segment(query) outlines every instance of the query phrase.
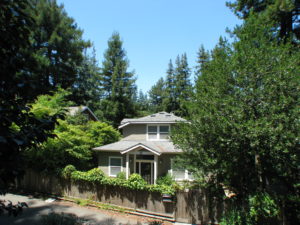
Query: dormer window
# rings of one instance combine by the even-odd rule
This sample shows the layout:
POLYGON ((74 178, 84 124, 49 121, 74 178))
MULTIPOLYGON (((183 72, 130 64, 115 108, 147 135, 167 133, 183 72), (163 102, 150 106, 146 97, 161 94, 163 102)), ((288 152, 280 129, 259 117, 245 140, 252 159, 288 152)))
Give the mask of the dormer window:
POLYGON ((170 126, 168 125, 148 125, 147 128, 147 134, 148 140, 168 140, 169 138, 169 134, 170 126))

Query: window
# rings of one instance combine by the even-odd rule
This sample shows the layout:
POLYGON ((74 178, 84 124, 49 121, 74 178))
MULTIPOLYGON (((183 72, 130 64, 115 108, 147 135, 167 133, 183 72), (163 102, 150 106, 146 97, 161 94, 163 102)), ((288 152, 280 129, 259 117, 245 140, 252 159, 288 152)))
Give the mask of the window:
POLYGON ((167 140, 169 137, 169 132, 170 126, 168 125, 149 125, 147 129, 148 129, 147 132, 148 136, 148 140, 167 140))
POLYGON ((171 174, 174 178, 174 179, 178 181, 179 180, 193 180, 193 177, 191 173, 187 170, 183 168, 179 168, 178 166, 175 166, 175 162, 174 159, 171 159, 171 168, 170 172, 171 174))
POLYGON ((148 126, 148 139, 153 140, 159 139, 157 137, 157 126, 148 126))
POLYGON ((169 126, 159 126, 159 139, 168 139, 169 137, 169 126))
POLYGON ((109 176, 114 177, 116 177, 119 172, 122 172, 122 157, 109 157, 109 176))

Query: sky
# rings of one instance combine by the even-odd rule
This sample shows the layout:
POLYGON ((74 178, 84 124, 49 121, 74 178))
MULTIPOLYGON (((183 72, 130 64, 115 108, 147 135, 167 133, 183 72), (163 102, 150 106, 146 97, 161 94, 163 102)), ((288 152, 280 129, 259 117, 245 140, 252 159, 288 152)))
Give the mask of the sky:
POLYGON ((193 72, 196 64, 197 52, 201 45, 210 50, 216 45, 220 36, 228 36, 226 33, 226 28, 232 29, 241 22, 225 4, 227 0, 57 0, 58 4, 63 4, 68 15, 74 19, 80 29, 84 31, 83 38, 92 42, 95 48, 98 61, 101 67, 104 52, 107 48, 107 41, 115 31, 119 32, 130 63, 129 71, 135 71, 138 89, 147 92, 157 82, 160 77, 165 77, 168 64, 170 59, 174 62, 177 56, 186 52, 189 64, 193 72))

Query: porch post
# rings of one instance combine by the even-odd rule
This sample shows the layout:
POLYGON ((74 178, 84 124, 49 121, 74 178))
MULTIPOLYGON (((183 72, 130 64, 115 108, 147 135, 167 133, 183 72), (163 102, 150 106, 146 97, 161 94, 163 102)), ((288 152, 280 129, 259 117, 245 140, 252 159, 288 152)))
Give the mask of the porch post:
POLYGON ((126 153, 126 179, 130 178, 129 177, 129 153, 126 153))
POLYGON ((154 155, 154 185, 156 183, 157 175, 157 170, 158 160, 158 156, 156 155, 154 155))

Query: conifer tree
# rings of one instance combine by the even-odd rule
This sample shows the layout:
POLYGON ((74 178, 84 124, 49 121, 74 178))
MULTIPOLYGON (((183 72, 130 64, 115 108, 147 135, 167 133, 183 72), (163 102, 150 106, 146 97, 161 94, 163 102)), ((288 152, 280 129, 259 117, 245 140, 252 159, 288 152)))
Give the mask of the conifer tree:
POLYGON ((150 105, 151 109, 155 112, 158 112, 163 110, 163 101, 165 94, 165 83, 163 78, 160 78, 156 83, 156 84, 152 86, 149 92, 150 101, 150 105))
POLYGON ((168 65, 168 69, 166 73, 165 88, 163 100, 163 107, 165 111, 170 112, 176 110, 175 90, 175 82, 174 69, 173 64, 171 58, 168 65))
POLYGON ((104 59, 100 75, 101 81, 101 87, 103 91, 104 98, 101 103, 101 107, 105 119, 110 122, 116 127, 124 117, 132 117, 136 114, 135 109, 133 102, 133 96, 136 91, 135 78, 133 72, 128 72, 129 63, 122 45, 123 45, 119 33, 115 32, 111 37, 108 42, 108 48, 104 54, 104 59))
POLYGON ((175 108, 174 110, 177 115, 184 116, 186 115, 185 104, 190 98, 190 97, 192 90, 192 86, 190 80, 190 73, 191 75, 190 69, 188 66, 187 58, 186 54, 183 54, 180 58, 179 55, 176 59, 176 64, 174 80, 175 86, 174 98, 175 100, 175 108))
POLYGON ((36 21, 36 26, 32 27, 32 43, 34 47, 34 56, 38 61, 38 65, 35 69, 35 79, 39 84, 40 90, 39 94, 55 90, 58 86, 65 89, 71 87, 78 77, 78 70, 83 61, 83 50, 91 45, 90 43, 82 39, 82 35, 83 31, 79 29, 73 19, 69 17, 64 9, 63 5, 58 5, 55 0, 31 0, 33 6, 30 10, 30 13, 36 21))
POLYGON ((203 45, 202 44, 197 53, 197 59, 196 64, 197 62, 196 69, 195 73, 197 77, 200 76, 201 76, 201 71, 207 62, 209 62, 210 58, 210 53, 206 50, 205 49, 203 45))

